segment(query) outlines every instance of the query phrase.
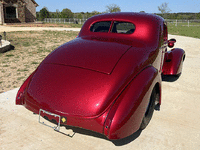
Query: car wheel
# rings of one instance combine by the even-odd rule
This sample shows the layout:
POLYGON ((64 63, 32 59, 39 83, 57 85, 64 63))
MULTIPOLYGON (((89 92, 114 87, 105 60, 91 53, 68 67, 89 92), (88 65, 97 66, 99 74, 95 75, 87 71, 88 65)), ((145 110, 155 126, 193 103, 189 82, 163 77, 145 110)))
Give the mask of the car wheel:
POLYGON ((149 123, 152 117, 154 110, 155 106, 155 102, 157 102, 159 98, 159 93, 157 93, 155 88, 154 88, 151 95, 148 106, 147 105, 146 111, 145 113, 141 124, 140 127, 141 130, 145 129, 146 127, 149 123))

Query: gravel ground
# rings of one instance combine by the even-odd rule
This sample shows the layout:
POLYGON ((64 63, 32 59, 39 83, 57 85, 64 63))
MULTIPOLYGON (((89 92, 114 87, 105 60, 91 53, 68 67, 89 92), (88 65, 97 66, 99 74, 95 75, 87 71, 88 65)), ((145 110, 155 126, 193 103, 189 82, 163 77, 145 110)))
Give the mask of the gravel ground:
MULTIPOLYGON (((38 123, 38 115, 34 115, 22 106, 15 106, 15 98, 17 89, 0 94, 0 149, 4 150, 11 149, 24 150, 28 149, 32 150, 39 149, 59 149, 63 150, 70 149, 76 150, 83 149, 90 150, 121 149, 125 150, 134 149, 151 149, 158 150, 163 149, 170 150, 168 149, 187 150, 200 149, 200 110, 199 112, 200 104, 199 100, 200 98, 200 89, 199 91, 200 80, 199 76, 200 72, 200 39, 198 39, 187 37, 169 35, 169 38, 176 38, 177 42, 175 47, 183 48, 186 52, 186 58, 183 67, 183 72, 180 78, 174 82, 163 82, 162 87, 162 103, 160 112, 155 112, 153 117, 149 125, 144 131, 135 133, 132 136, 121 141, 114 142, 104 139, 100 135, 91 133, 87 131, 78 131, 72 138, 68 136, 58 133, 47 127, 38 123)), ((63 129, 68 133, 72 135, 72 131, 63 129)))

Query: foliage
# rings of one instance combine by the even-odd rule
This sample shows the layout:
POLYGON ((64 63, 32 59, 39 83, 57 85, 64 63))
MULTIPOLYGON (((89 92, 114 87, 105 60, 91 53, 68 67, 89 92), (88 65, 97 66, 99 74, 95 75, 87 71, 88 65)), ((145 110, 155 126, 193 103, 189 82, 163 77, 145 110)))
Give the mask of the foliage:
POLYGON ((64 8, 60 14, 60 17, 63 18, 73 18, 73 14, 70 9, 66 8, 65 9, 64 8))
POLYGON ((54 13, 55 17, 53 18, 60 18, 60 14, 61 16, 59 9, 56 9, 56 12, 54 13))
POLYGON ((40 20, 44 20, 44 18, 49 18, 49 12, 47 8, 45 7, 43 7, 40 11, 39 16, 40 20))
MULTIPOLYGON (((170 19, 187 20, 191 20, 195 19, 200 20, 200 12, 198 13, 169 13, 170 10, 169 9, 166 5, 168 3, 165 3, 158 7, 159 8, 163 10, 161 11, 166 12, 163 14, 162 12, 157 14, 158 15, 166 19, 170 19), (166 11, 165 9, 166 8, 166 11)), ((64 11, 60 12, 59 9, 56 9, 56 12, 48 12, 48 10, 45 6, 44 8, 39 11, 41 12, 36 12, 37 21, 38 20, 42 21, 45 18, 64 18, 68 16, 63 16, 61 15, 65 14, 67 13, 62 13, 66 10, 62 10, 64 11), (46 15, 41 15, 41 13, 44 14, 48 14, 46 15)), ((96 15, 103 13, 107 13, 105 12, 100 12, 93 10, 95 11, 89 12, 84 12, 76 13, 72 13, 71 10, 67 9, 66 11, 69 12, 68 14, 70 14, 69 17, 70 18, 71 18, 86 19, 91 17, 95 15, 96 15)), ((146 13, 143 11, 139 11, 144 13, 146 13)), ((110 7, 112 5, 109 5, 109 9, 110 7)), ((115 11, 116 9, 112 10, 115 11)))
POLYGON ((158 5, 158 9, 162 14, 166 13, 169 13, 171 11, 168 7, 168 3, 164 2, 166 3, 162 3, 159 7, 158 5))
POLYGON ((80 19, 82 19, 82 14, 80 14, 82 13, 78 14, 77 18, 80 19))
POLYGON ((197 19, 195 20, 200 20, 200 13, 165 13, 165 15, 161 14, 156 14, 158 15, 165 18, 166 19, 171 19, 186 20, 192 20, 197 19))
POLYGON ((107 5, 106 8, 107 8, 106 12, 110 13, 117 12, 121 12, 121 10, 119 6, 115 4, 109 4, 111 5, 107 5))
POLYGON ((168 3, 164 2, 166 3, 162 3, 159 7, 158 5, 158 9, 161 13, 163 18, 166 18, 167 15, 165 14, 168 13, 171 11, 168 7, 168 3))

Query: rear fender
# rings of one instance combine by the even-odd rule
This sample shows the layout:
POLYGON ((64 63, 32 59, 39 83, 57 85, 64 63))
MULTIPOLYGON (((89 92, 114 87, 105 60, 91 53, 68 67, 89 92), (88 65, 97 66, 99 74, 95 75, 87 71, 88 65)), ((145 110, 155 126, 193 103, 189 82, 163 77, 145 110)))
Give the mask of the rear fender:
POLYGON ((16 102, 15 100, 16 105, 24 105, 24 96, 23 96, 28 84, 30 81, 32 77, 36 71, 36 69, 24 82, 18 91, 17 95, 16 96, 16 102))
POLYGON ((142 121, 147 106, 150 98, 151 93, 156 83, 161 83, 161 78, 159 73, 158 75, 158 69, 157 71, 154 67, 150 66, 145 69, 136 76, 123 91, 114 103, 109 112, 104 125, 104 134, 110 139, 120 139, 128 136, 132 134, 138 130, 142 121))
POLYGON ((177 75, 181 74, 182 70, 183 62, 185 58, 185 51, 183 49, 175 48, 170 51, 166 53, 165 54, 164 65, 163 63, 162 74, 165 75, 177 75))

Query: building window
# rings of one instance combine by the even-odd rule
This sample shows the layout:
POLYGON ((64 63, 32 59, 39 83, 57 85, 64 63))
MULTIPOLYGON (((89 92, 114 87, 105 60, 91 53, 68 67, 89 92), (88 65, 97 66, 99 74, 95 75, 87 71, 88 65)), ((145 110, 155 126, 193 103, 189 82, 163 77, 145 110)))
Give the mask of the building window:
POLYGON ((16 13, 17 15, 16 11, 16 7, 10 6, 8 7, 6 7, 6 18, 8 19, 17 18, 17 16, 16 13))

